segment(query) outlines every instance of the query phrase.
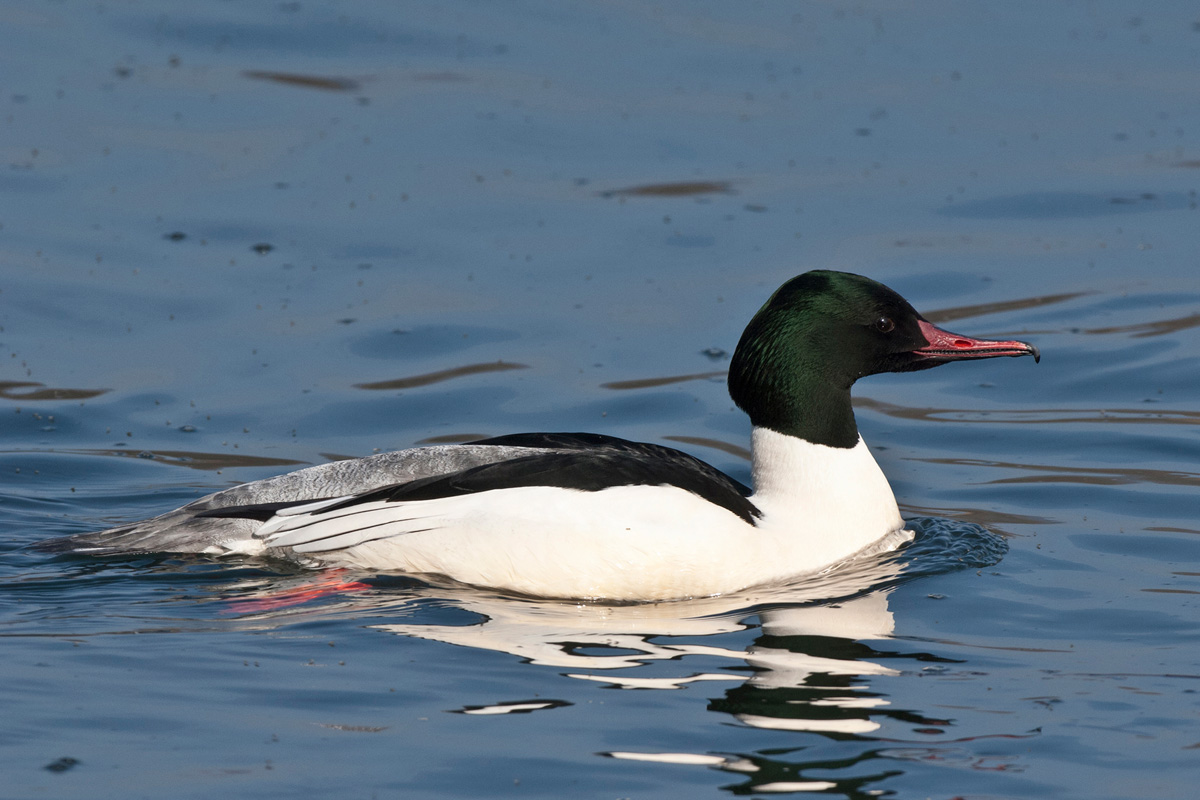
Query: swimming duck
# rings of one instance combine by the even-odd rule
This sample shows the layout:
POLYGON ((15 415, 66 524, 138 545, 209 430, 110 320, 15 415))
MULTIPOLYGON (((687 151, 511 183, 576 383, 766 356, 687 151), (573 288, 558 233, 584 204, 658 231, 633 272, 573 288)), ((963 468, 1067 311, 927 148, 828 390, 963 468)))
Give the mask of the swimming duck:
POLYGON ((753 490, 694 457, 669 447, 586 433, 528 433, 461 444, 423 447, 325 464, 219 491, 155 518, 42 543, 45 551, 108 554, 156 552, 277 557, 312 565, 444 576, 458 582, 547 598, 655 601, 718 595, 820 571, 857 555, 895 548, 909 538, 889 484, 857 430, 850 389, 861 376, 920 370, 959 360, 1040 354, 1034 346, 1020 341, 988 341, 947 332, 926 321, 900 294, 866 277, 834 271, 810 271, 785 282, 748 323, 731 360, 727 384, 733 400, 751 419, 753 490))

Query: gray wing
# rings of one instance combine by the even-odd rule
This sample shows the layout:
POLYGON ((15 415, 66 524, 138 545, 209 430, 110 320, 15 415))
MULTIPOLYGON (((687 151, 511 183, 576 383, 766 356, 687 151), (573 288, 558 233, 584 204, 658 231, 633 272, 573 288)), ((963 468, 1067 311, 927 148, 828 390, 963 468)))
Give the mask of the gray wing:
POLYGON ((235 506, 311 501, 355 495, 393 485, 451 473, 550 450, 546 448, 483 444, 430 446, 323 464, 216 492, 163 515, 101 531, 45 540, 36 546, 40 551, 62 553, 71 552, 101 555, 148 552, 225 554, 244 551, 241 543, 249 542, 262 522, 252 519, 198 516, 204 512, 235 506))

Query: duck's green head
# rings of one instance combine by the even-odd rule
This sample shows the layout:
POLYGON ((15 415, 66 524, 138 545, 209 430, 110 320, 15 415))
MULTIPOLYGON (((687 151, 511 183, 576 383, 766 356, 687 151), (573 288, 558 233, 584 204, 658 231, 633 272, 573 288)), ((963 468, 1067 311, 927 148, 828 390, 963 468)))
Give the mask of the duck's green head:
POLYGON ((928 323, 902 296, 880 283, 855 274, 830 271, 810 271, 783 284, 752 319, 743 334, 731 362, 728 387, 734 400, 750 417, 753 424, 829 446, 852 447, 859 438, 850 403, 850 388, 858 378, 882 372, 903 372, 925 369, 956 360, 1029 355, 1040 357, 1036 348, 1023 342, 981 340, 950 333, 928 323))

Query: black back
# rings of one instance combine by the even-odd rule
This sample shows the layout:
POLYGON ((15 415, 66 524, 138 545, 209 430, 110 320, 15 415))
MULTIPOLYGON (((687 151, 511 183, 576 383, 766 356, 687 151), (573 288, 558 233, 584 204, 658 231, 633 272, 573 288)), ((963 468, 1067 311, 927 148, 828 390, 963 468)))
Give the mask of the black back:
MULTIPOLYGON (((681 488, 727 510, 753 525, 762 513, 748 498, 752 490, 702 461, 673 448, 590 433, 531 433, 510 435, 472 442, 468 444, 537 448, 542 452, 442 475, 384 487, 355 496, 324 510, 333 511, 368 502, 398 502, 428 500, 507 488, 547 486, 587 491, 630 485, 667 485, 681 488)), ((206 516, 237 517, 268 519, 278 510, 304 503, 283 503, 223 508, 202 513, 206 516)))

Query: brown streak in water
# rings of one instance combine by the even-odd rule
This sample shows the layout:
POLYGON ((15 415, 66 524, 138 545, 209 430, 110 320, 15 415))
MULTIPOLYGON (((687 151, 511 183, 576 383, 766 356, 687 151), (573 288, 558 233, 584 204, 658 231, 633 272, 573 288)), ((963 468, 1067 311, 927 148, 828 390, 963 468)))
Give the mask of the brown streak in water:
POLYGON ((997 524, 1028 525, 1046 525, 1061 524, 1061 520, 1051 518, 1009 513, 996 510, 965 508, 943 508, 900 504, 901 512, 907 516, 933 516, 961 520, 977 524, 987 528, 991 531, 1007 537, 1017 537, 1017 534, 996 527, 997 524))
POLYGON ((1183 673, 1142 673, 1126 672, 1106 673, 1086 672, 1078 673, 1058 672, 1056 676, 1123 679, 1130 678, 1168 678, 1179 679, 1200 680, 1200 675, 1183 673))
POLYGON ((650 184, 600 192, 598 194, 603 197, 683 197, 707 194, 732 193, 732 184, 727 181, 694 181, 692 182, 682 182, 650 184))
POLYGON ((1181 594, 1200 595, 1200 591, 1179 589, 1155 588, 1145 588, 1140 590, 1140 591, 1148 593, 1181 594))
POLYGON ((456 444, 481 440, 490 437, 486 434, 474 433, 462 433, 458 434, 446 434, 429 437, 416 441, 415 444, 420 445, 449 444, 456 444))
POLYGON ((35 382, 20 382, 0 381, 0 397, 7 399, 25 401, 60 400, 80 400, 92 398, 111 391, 107 389, 99 389, 95 390, 77 389, 45 388, 44 384, 35 382))
POLYGON ((923 315, 929 322, 940 323, 1009 311, 1041 307, 1072 300, 1095 292, 1075 292, 980 304, 932 311, 923 315))
POLYGON ((361 457, 361 456, 322 452, 319 455, 324 459, 331 462, 351 460, 361 457))
POLYGON ((1101 328, 1083 329, 1082 332, 1086 334, 1097 334, 1130 333, 1133 338, 1143 338, 1169 334, 1200 326, 1200 314, 1194 314, 1184 317, 1137 324, 1125 326, 1117 326, 1101 328))
POLYGON ((1177 424, 1200 425, 1200 412, 1194 411, 1160 409, 1016 409, 994 410, 907 407, 867 397, 856 397, 854 406, 902 419, 932 422, 1008 424, 1115 423, 1160 424, 1177 424))
MULTIPOLYGON (((932 707, 951 710, 965 710, 976 711, 980 713, 984 713, 1000 715, 1012 715, 1018 712, 995 709, 982 709, 974 706, 951 704, 933 704, 932 707)), ((969 739, 974 740, 981 737, 968 737, 969 739)), ((1030 735, 1026 735, 1022 738, 1030 738, 1030 735)), ((941 740, 943 743, 947 740, 941 740)))
MULTIPOLYGON (((1200 530, 1190 529, 1177 527, 1155 526, 1145 528, 1146 531, 1161 532, 1179 533, 1196 534, 1200 534, 1200 530)), ((1179 573, 1182 574, 1195 574, 1200 575, 1200 573, 1179 573)))
POLYGON ((913 459, 918 462, 944 465, 1040 471, 1051 475, 1032 475, 998 479, 985 484, 1000 484, 1044 482, 1048 483, 1067 482, 1104 485, 1125 485, 1145 483, 1174 486, 1200 486, 1200 474, 1165 470, 1073 467, 1002 462, 974 459, 940 458, 919 459, 913 459))
MULTIPOLYGON (((949 739, 938 739, 936 744, 943 747, 948 744, 963 743, 996 739, 1009 740, 1018 740, 1035 738, 1041 735, 1040 729, 1035 729, 1031 732, 1023 734, 985 734, 949 739)), ((920 740, 878 737, 876 741, 916 745, 923 744, 931 740, 926 739, 920 740)), ((992 771, 1011 769, 1006 765, 999 765, 995 767, 983 767, 976 765, 973 769, 984 769, 992 771)), ((973 710, 982 713, 1008 714, 1013 712, 998 711, 973 708, 973 710)), ((938 748, 920 748, 930 750, 935 750, 938 748)), ((937 706, 951 708, 951 706, 937 706)))
POLYGON ((87 455, 110 456, 129 458, 145 458, 139 453, 148 452, 153 456, 153 461, 200 470, 217 470, 225 468, 250 467, 289 466, 301 465, 308 462, 295 460, 246 455, 236 455, 225 453, 209 453, 185 451, 152 450, 142 451, 119 449, 86 449, 82 450, 55 450, 39 452, 56 452, 87 455))
POLYGON ((529 368, 524 364, 497 361, 467 365, 409 377, 370 383, 355 384, 353 388, 372 390, 390 390, 416 388, 471 375, 529 368))
POLYGON ((752 459, 750 450, 735 444, 703 437, 683 436, 663 436, 664 439, 671 441, 711 448, 748 461, 752 459))
POLYGON ((696 380, 705 380, 726 375, 725 371, 708 372, 684 375, 610 382, 601 384, 601 388, 616 390, 625 390, 651 388, 696 380))
POLYGON ((917 636, 894 636, 895 639, 955 646, 972 649, 993 650, 1038 653, 1073 653, 1071 649, 1061 649, 978 644, 980 643, 931 637, 917 636))
POLYGON ((1063 475, 1030 475, 998 479, 985 482, 981 485, 1051 484, 1075 484, 1105 486, 1116 486, 1136 484, 1142 482, 1120 476, 1086 475, 1067 476, 1063 475))
POLYGON ((326 91, 349 91, 359 88, 359 83, 353 79, 298 74, 269 71, 249 70, 243 71, 242 76, 252 79, 270 81, 296 87, 316 89, 326 91))

